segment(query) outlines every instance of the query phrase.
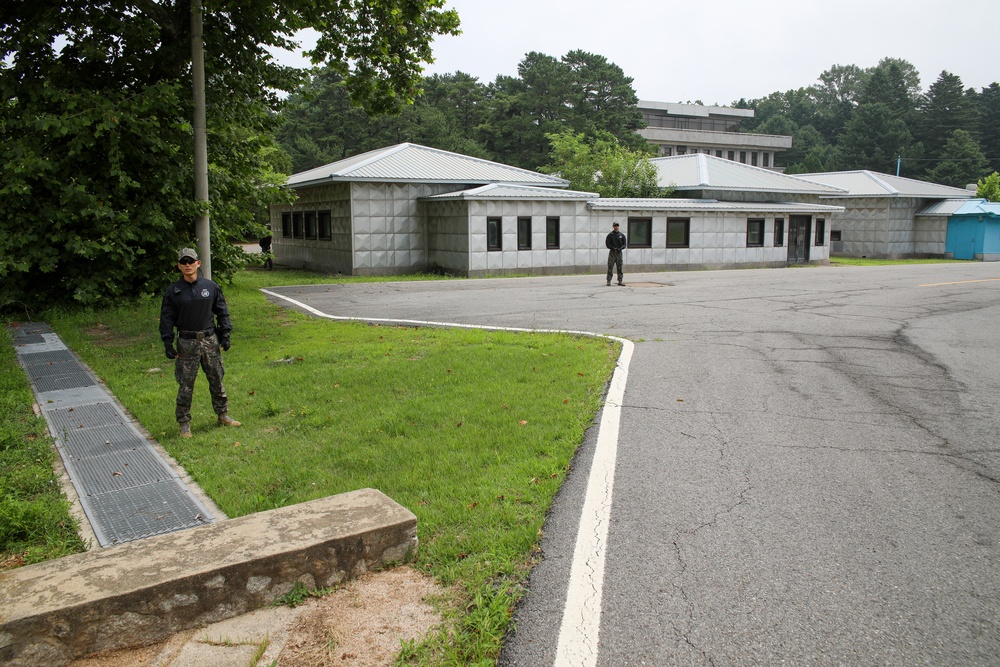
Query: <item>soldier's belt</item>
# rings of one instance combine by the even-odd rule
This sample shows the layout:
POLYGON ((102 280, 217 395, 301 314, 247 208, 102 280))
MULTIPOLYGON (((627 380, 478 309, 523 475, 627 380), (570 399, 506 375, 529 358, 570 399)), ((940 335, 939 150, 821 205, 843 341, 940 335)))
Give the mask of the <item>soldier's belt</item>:
POLYGON ((215 334, 214 329, 207 329, 202 331, 179 331, 178 334, 180 338, 202 340, 215 334))

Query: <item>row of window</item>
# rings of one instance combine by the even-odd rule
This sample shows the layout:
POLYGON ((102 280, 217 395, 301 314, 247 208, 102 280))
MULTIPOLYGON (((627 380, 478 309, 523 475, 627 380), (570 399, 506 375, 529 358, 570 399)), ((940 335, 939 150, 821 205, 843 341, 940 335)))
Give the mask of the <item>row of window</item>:
MULTIPOLYGON (((283 238, 331 240, 331 211, 327 210, 283 212, 281 218, 283 238)), ((652 218, 629 217, 627 224, 628 246, 634 248, 652 248, 652 218)), ((690 218, 667 218, 666 248, 688 248, 690 243, 690 218)), ((502 217, 487 217, 487 250, 500 252, 503 248, 502 217)), ((765 221, 762 217, 747 219, 746 247, 764 247, 765 221)), ((517 221, 517 250, 532 250, 532 216, 518 216, 517 221)), ((545 249, 560 249, 560 217, 550 216, 545 219, 545 249)), ((785 224, 784 218, 775 218, 773 222, 773 246, 784 246, 785 224)), ((825 244, 825 219, 815 219, 814 245, 821 246, 825 244)))
MULTIPOLYGON (((715 157, 736 161, 738 156, 740 163, 770 168, 771 164, 771 153, 767 152, 714 149, 715 157)), ((664 156, 698 154, 699 148, 680 145, 675 146, 659 145, 659 155, 664 156)), ((713 154, 713 149, 705 148, 700 151, 709 155, 713 154)))
MULTIPOLYGON (((635 218, 629 217, 627 224, 628 247, 633 248, 652 248, 652 218, 635 218)), ((690 248, 690 218, 667 218, 666 248, 690 248)), ((746 247, 764 247, 765 219, 761 218, 747 219, 746 247)), ((498 251, 502 250, 502 217, 487 217, 487 250, 498 251)), ((517 217, 517 250, 528 250, 532 249, 532 217, 517 217)), ((546 249, 559 249, 559 217, 547 217, 546 222, 546 249)), ((785 219, 776 217, 773 222, 773 246, 778 247, 784 246, 785 230, 785 219)), ((822 247, 825 243, 825 219, 816 219, 814 229, 814 245, 822 247)))
MULTIPOLYGON (((502 217, 487 217, 487 250, 492 251, 499 251, 503 250, 502 217)), ((532 250, 532 218, 528 216, 519 216, 517 220, 517 250, 532 250)), ((546 232, 546 249, 558 249, 560 245, 560 218, 556 216, 550 216, 545 218, 546 232)))
POLYGON ((643 111, 643 118, 648 127, 659 128, 668 128, 723 132, 739 133, 740 119, 689 117, 682 117, 674 116, 655 111, 643 111))
POLYGON ((330 210, 320 210, 316 211, 304 211, 284 212, 281 216, 282 238, 332 240, 332 216, 330 210))

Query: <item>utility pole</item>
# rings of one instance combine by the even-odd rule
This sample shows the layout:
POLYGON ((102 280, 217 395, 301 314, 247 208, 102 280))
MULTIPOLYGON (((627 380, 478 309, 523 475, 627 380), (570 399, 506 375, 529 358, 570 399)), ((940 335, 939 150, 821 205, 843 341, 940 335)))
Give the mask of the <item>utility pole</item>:
POLYGON ((210 234, 208 178, 206 106, 202 5, 200 0, 192 0, 191 17, 193 90, 194 108, 193 128, 194 136, 194 178, 195 202, 199 209, 195 221, 198 254, 201 261, 201 271, 203 276, 211 281, 211 249, 210 234))

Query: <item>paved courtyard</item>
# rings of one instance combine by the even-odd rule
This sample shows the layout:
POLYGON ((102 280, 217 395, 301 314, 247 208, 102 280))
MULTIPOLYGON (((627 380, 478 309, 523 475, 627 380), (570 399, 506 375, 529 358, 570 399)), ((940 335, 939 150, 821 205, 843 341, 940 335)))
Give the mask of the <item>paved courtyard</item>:
MULTIPOLYGON (((1000 264, 971 263, 857 268, 830 267, 626 275, 627 287, 606 287, 602 275, 467 281, 356 284, 275 289, 278 293, 329 315, 594 332, 627 338, 635 344, 622 404, 599 607, 594 655, 564 663, 596 665, 1000 665, 1000 354, 1000 264)), ((546 524, 543 562, 536 570, 500 664, 534 666, 555 664, 580 518, 598 438, 592 430, 546 524)))

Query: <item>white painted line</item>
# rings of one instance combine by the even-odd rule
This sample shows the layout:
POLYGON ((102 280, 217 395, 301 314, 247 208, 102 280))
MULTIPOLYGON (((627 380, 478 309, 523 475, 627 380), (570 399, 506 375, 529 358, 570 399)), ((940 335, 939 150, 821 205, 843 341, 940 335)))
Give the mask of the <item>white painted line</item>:
POLYGON ((555 667, 591 667, 597 664, 605 560, 615 472, 620 420, 630 361, 634 347, 631 341, 615 338, 622 343, 622 351, 609 388, 600 424, 595 452, 587 487, 573 558, 567 595, 559 637, 555 662, 555 667))
POLYGON ((548 329, 534 329, 397 319, 351 317, 330 315, 289 297, 263 288, 262 293, 284 300, 317 316, 334 320, 370 322, 524 332, 563 333, 604 338, 621 343, 622 349, 606 398, 599 427, 595 452, 587 486, 572 562, 566 600, 558 640, 555 667, 593 667, 597 664, 604 574, 621 413, 631 357, 635 345, 626 339, 589 332, 548 329))

